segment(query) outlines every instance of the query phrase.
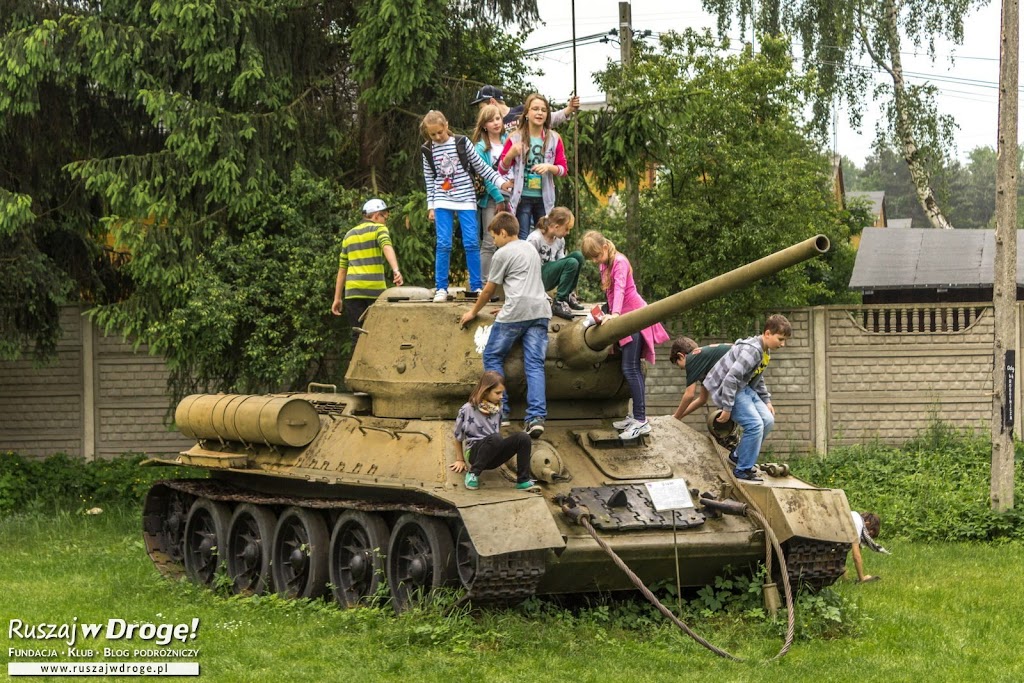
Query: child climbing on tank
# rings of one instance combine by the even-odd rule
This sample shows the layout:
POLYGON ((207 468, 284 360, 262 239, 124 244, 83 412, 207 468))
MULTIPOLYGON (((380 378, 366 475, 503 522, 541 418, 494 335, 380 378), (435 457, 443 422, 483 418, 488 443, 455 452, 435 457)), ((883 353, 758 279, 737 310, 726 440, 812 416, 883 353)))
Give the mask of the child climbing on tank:
POLYGON ((527 241, 537 249, 542 263, 541 275, 545 290, 557 288, 552 307, 552 314, 568 320, 573 319, 573 311, 583 309, 576 298, 575 291, 584 259, 582 254, 579 250, 566 254, 565 237, 575 224, 575 219, 571 211, 565 207, 554 207, 549 213, 538 221, 534 230, 529 234, 527 241))
POLYGON ((734 477, 752 483, 761 483, 755 467, 764 440, 771 432, 775 423, 775 411, 763 374, 770 362, 772 352, 784 348, 792 333, 791 322, 780 313, 768 317, 762 334, 737 341, 709 372, 702 383, 712 400, 721 410, 715 421, 723 424, 732 419, 742 428, 739 444, 730 458, 734 465, 734 477))
MULTIPOLYGON (((613 424, 617 429, 621 429, 620 438, 624 440, 633 439, 651 432, 651 426, 646 417, 645 392, 645 380, 640 363, 641 358, 653 365, 655 361, 655 346, 668 340, 669 336, 660 322, 618 341, 622 357, 622 373, 630 388, 633 409, 632 416, 613 424)), ((601 287, 606 294, 610 314, 603 317, 602 323, 618 315, 639 309, 647 305, 638 292, 634 281, 632 267, 627 257, 617 251, 615 244, 598 231, 589 231, 582 238, 582 253, 588 260, 598 264, 601 277, 601 287)))
POLYGON ((530 478, 531 438, 526 432, 515 432, 506 437, 502 437, 499 430, 505 389, 503 375, 495 371, 485 371, 465 404, 461 408, 454 424, 454 436, 456 443, 456 459, 449 467, 455 473, 466 472, 464 482, 467 489, 476 490, 479 486, 479 476, 485 470, 498 468, 514 455, 516 459, 517 479, 516 488, 523 490, 531 489, 535 484, 530 478))
MULTIPOLYGON (((497 311, 483 350, 484 369, 501 373, 505 368, 505 361, 513 346, 518 342, 522 344, 523 366, 527 386, 524 428, 531 438, 539 438, 544 432, 544 424, 547 413, 546 398, 545 360, 548 343, 547 333, 551 310, 542 285, 540 256, 533 247, 518 238, 519 224, 511 213, 499 212, 488 227, 498 248, 492 261, 489 279, 471 310, 463 314, 458 323, 464 328, 474 319, 501 285, 504 290, 505 300, 501 309, 497 311)), ((502 403, 502 423, 509 421, 509 410, 507 398, 502 403)))
POLYGON ((517 131, 508 136, 497 169, 504 174, 513 173, 514 183, 508 205, 519 222, 520 229, 519 238, 525 240, 535 222, 548 213, 555 206, 555 187, 554 178, 567 176, 568 168, 562 141, 558 134, 551 129, 551 116, 547 99, 535 92, 527 98, 517 131))
POLYGON ((470 291, 478 292, 483 288, 477 216, 477 199, 470 168, 483 178, 502 189, 511 189, 512 181, 503 178, 481 158, 467 137, 451 135, 446 117, 440 111, 432 110, 426 114, 421 123, 421 132, 427 141, 422 148, 422 166, 425 179, 429 219, 436 224, 435 274, 435 302, 445 302, 448 294, 450 258, 454 220, 458 216, 467 263, 470 291))
MULTIPOLYGON (((497 106, 485 105, 480 110, 476 126, 470 138, 481 158, 496 169, 506 138, 502 116, 497 106)), ((487 282, 491 263, 496 247, 490 232, 487 228, 497 212, 505 210, 508 192, 504 193, 494 184, 484 181, 486 191, 478 199, 479 210, 478 214, 481 227, 480 252, 482 281, 487 282)))

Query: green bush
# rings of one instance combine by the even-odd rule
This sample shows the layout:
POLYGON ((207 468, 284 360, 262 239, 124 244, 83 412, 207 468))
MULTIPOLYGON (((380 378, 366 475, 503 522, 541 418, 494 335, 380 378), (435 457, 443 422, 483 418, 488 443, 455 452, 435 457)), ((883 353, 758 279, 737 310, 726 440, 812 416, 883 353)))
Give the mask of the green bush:
MULTIPOLYGON (((836 448, 825 457, 806 457, 792 462, 795 475, 819 485, 844 489, 853 509, 875 511, 883 520, 882 535, 927 541, 995 541, 1024 540, 1024 514, 1019 507, 1003 514, 991 510, 989 496, 991 456, 991 444, 988 436, 959 430, 936 421, 920 435, 900 448, 877 444, 836 448)), ((1024 484, 1018 474, 1014 499, 1024 501, 1024 484)))
POLYGON ((187 468, 141 467, 140 463, 146 456, 139 454, 126 454, 118 458, 88 462, 61 454, 42 459, 25 458, 12 452, 2 452, 0 456, 0 517, 28 510, 81 509, 95 506, 140 503, 151 485, 155 480, 187 476, 202 476, 201 472, 191 471, 187 468))

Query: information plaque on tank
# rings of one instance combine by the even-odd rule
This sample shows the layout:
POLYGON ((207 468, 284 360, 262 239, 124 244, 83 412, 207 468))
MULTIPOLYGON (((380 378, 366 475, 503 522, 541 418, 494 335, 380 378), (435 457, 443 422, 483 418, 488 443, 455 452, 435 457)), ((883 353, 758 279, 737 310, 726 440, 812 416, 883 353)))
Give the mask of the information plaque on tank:
POLYGON ((691 509, 695 507, 690 493, 684 479, 672 479, 664 481, 649 482, 645 484, 655 509, 659 512, 686 509, 691 509))

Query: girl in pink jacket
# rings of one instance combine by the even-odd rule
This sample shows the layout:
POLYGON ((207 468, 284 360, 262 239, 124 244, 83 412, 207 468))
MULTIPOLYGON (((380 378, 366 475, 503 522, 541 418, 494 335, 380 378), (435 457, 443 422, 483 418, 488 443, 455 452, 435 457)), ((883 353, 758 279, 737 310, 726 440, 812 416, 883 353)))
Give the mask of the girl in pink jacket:
MULTIPOLYGON (((645 381, 640 366, 641 357, 652 365, 655 361, 655 346, 668 340, 669 336, 661 324, 657 323, 617 342, 621 350, 623 375, 629 385, 632 397, 632 416, 613 424, 617 429, 621 429, 620 439, 632 439, 651 432, 651 428, 645 410, 645 381)), ((624 255, 618 253, 613 242, 596 231, 589 231, 583 236, 581 246, 584 257, 599 265, 602 289, 606 292, 610 314, 607 318, 630 312, 646 306, 646 302, 637 291, 630 262, 624 255)))

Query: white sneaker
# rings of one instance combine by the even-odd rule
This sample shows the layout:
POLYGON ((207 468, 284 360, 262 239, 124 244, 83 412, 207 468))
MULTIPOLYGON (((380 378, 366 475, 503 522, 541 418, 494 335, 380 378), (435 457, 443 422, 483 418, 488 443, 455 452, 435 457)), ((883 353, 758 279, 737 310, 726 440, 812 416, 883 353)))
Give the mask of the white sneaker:
POLYGON ((640 436, 651 433, 652 429, 649 421, 640 422, 635 421, 631 426, 620 433, 619 437, 623 440, 630 440, 638 438, 640 436))
POLYGON ((616 421, 612 423, 613 428, 617 430, 624 430, 632 426, 636 422, 632 415, 627 415, 624 419, 616 421))
POLYGON ((448 295, 448 291, 445 289, 437 289, 433 298, 433 302, 439 303, 447 301, 448 295))

